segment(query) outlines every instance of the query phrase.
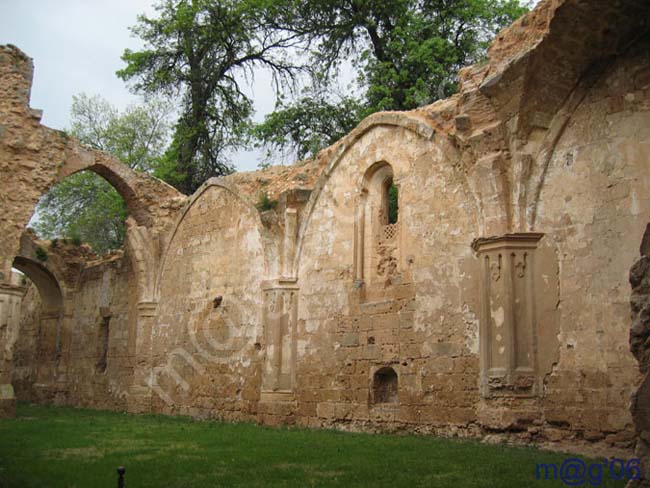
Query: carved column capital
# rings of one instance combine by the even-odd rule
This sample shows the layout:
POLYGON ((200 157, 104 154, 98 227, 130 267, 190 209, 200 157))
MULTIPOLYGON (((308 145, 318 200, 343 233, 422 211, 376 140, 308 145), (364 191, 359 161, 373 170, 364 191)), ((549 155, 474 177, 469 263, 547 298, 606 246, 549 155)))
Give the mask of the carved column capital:
POLYGON ((155 317, 157 310, 158 302, 154 301, 141 301, 137 303, 138 316, 142 318, 149 317, 155 317))
POLYGON ((472 248, 480 255, 492 251, 505 250, 503 249, 515 250, 536 249, 539 241, 545 235, 542 233, 511 233, 498 236, 494 236, 483 238, 477 238, 472 243, 472 248))
POLYGON ((17 296, 22 297, 26 291, 27 287, 16 285, 4 283, 0 283, 0 296, 4 295, 13 296, 17 296))

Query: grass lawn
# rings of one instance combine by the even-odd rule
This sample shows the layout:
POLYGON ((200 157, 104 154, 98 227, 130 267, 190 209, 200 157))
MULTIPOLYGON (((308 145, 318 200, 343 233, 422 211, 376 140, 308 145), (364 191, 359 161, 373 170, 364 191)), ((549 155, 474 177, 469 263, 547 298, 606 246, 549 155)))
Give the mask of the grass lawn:
MULTIPOLYGON (((447 440, 426 436, 371 435, 297 429, 275 429, 249 424, 230 424, 151 415, 137 416, 111 412, 26 405, 19 405, 17 419, 0 420, 0 488, 63 487, 95 488, 116 486, 116 466, 126 466, 126 487, 196 487, 235 486, 247 487, 266 486, 303 487, 308 486, 437 487, 490 487, 567 486, 560 480, 536 480, 536 463, 561 463, 568 456, 534 449, 487 445, 474 441, 447 440)), ((601 486, 624 487, 626 481, 613 481, 605 472, 601 486)))

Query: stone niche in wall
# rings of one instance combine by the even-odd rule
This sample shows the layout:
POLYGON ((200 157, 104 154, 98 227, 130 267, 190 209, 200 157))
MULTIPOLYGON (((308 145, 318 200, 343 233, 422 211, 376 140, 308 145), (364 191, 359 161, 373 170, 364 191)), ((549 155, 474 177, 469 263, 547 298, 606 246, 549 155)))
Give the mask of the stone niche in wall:
POLYGON ((541 395, 544 375, 550 372, 558 354, 557 332, 558 274, 557 259, 552 248, 541 233, 515 233, 501 236, 477 239, 472 245, 479 259, 480 355, 480 391, 484 398, 495 398, 507 396, 533 397, 541 395))

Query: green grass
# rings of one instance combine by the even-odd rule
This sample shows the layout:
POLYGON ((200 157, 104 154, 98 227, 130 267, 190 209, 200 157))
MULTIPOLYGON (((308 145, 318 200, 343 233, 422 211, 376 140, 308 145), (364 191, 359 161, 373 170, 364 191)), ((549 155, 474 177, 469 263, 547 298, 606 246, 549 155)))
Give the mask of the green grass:
MULTIPOLYGON (((115 467, 125 465, 127 487, 196 487, 235 486, 247 487, 266 486, 301 487, 309 486, 436 487, 491 487, 566 486, 560 481, 535 481, 536 463, 560 463, 568 456, 534 449, 487 445, 474 441, 447 440, 428 436, 371 435, 300 429, 275 429, 249 424, 233 424, 213 422, 196 422, 189 419, 149 415, 135 416, 112 412, 24 405, 19 405, 18 418, 0 421, 0 488, 63 487, 95 488, 116 486, 115 467)), ((624 487, 625 481, 613 482, 605 475, 601 486, 624 487)))

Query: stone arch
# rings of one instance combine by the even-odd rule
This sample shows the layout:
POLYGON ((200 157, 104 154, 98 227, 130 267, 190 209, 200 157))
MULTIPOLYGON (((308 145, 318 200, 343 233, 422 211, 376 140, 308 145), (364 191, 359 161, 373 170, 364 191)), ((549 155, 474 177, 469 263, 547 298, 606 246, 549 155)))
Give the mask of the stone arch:
POLYGON ((367 133, 374 128, 383 126, 404 128, 426 140, 433 140, 435 133, 434 128, 421 117, 413 113, 393 112, 383 112, 371 115, 365 119, 350 133, 340 141, 337 149, 316 183, 305 209, 304 214, 298 233, 297 248, 294 258, 293 270, 298 271, 304 242, 304 238, 309 227, 312 215, 319 201, 323 189, 345 155, 367 133))
MULTIPOLYGON (((58 244, 45 240, 40 240, 33 230, 28 229, 21 235, 19 249, 13 259, 13 267, 22 271, 19 267, 22 263, 26 263, 30 270, 37 267, 48 275, 47 278, 60 289, 63 304, 77 288, 80 273, 84 266, 83 262, 77 262, 65 258, 65 242, 58 244), (38 257, 41 252, 43 257, 38 257)), ((86 258, 93 256, 92 250, 85 248, 77 248, 77 254, 86 258)), ((38 283, 32 279, 37 287, 38 283)), ((28 277, 28 273, 23 271, 28 277)))
MULTIPOLYGON (((174 394, 172 381, 162 369, 165 360, 178 354, 177 344, 183 344, 182 355, 193 367, 183 379, 191 386, 205 374, 222 375, 224 365, 239 373, 246 383, 255 383, 250 369, 258 367, 258 361, 241 361, 243 348, 254 348, 255 342, 260 343, 263 297, 261 293, 268 265, 265 236, 269 231, 264 227, 260 214, 251 202, 235 188, 218 179, 211 179, 195 192, 177 218, 166 242, 158 274, 155 297, 157 305, 150 328, 157 340, 152 342, 153 355, 149 355, 153 373, 148 384, 158 385, 166 394, 150 398, 154 409, 170 401, 174 394), (169 323, 179 323, 183 326, 167 328, 169 323)), ((227 383, 215 382, 210 387, 214 396, 227 383)))
POLYGON ((383 179, 390 178, 394 177, 392 165, 389 162, 381 160, 374 163, 368 168, 361 178, 359 186, 361 189, 361 191, 369 191, 374 179, 379 175, 383 179), (385 172, 385 175, 381 174, 385 172))
POLYGON ((396 223, 390 224, 388 216, 388 188, 393 182, 395 177, 393 167, 389 162, 383 160, 373 163, 363 174, 359 187, 359 197, 356 220, 355 243, 355 280, 359 282, 363 281, 369 284, 381 275, 385 280, 397 273, 400 267, 399 247, 400 235, 400 226, 396 223), (374 271, 381 268, 381 273, 374 271))
POLYGON ((600 81, 607 72, 612 63, 601 63, 587 72, 565 100, 564 104, 552 118, 542 140, 532 158, 536 163, 529 172, 521 172, 519 184, 523 191, 518 203, 519 219, 520 225, 524 226, 526 231, 534 229, 537 223, 537 215, 540 199, 548 171, 556 149, 574 115, 590 92, 593 87, 600 81))
POLYGON ((548 168, 557 144, 575 112, 592 88, 611 65, 613 59, 619 58, 647 34, 647 19, 650 12, 650 3, 631 0, 616 2, 597 0, 586 3, 575 0, 564 0, 552 2, 540 2, 533 12, 515 22, 499 34, 488 50, 491 68, 480 84, 480 92, 489 98, 501 121, 507 121, 507 137, 512 159, 512 188, 508 190, 512 215, 512 230, 523 232, 534 229, 537 222, 537 206, 548 168), (539 29, 527 29, 531 25, 539 25, 539 29))
MULTIPOLYGON (((28 397, 51 398, 56 388, 57 380, 67 367, 66 348, 67 336, 65 323, 66 317, 66 301, 65 288, 60 279, 52 272, 51 267, 38 260, 20 255, 14 258, 13 267, 26 275, 36 288, 40 299, 40 308, 34 318, 33 328, 38 361, 33 367, 28 382, 24 383, 27 378, 22 378, 24 392, 28 397)), ((24 332, 20 329, 23 325, 20 312, 13 317, 8 326, 5 344, 5 358, 11 366, 14 361, 14 349, 19 338, 24 332)), ((21 310, 25 291, 15 298, 17 310, 21 310)), ((17 379, 9 378, 12 383, 17 379)))
POLYGON ((386 161, 380 161, 371 165, 364 173, 360 187, 360 192, 362 197, 371 195, 373 193, 375 194, 377 209, 380 214, 380 219, 382 224, 388 224, 388 193, 390 185, 394 183, 395 176, 392 165, 386 161))
POLYGON ((34 284, 38 290, 43 307, 42 312, 48 315, 62 313, 64 302, 64 294, 58 280, 54 274, 44 265, 35 260, 21 256, 15 256, 13 263, 13 267, 27 276, 34 284))
MULTIPOLYGON (((544 122, 542 127, 534 127, 537 132, 536 142, 530 142, 522 160, 529 166, 527 170, 518 172, 518 178, 515 186, 520 190, 514 194, 514 205, 519 227, 522 231, 533 230, 539 223, 540 202, 546 185, 549 172, 558 147, 562 144, 565 134, 575 122, 585 104, 589 104, 591 96, 607 85, 609 76, 630 56, 636 56, 647 51, 648 40, 642 36, 633 36, 621 26, 617 26, 618 31, 611 33, 620 40, 607 47, 603 47, 600 40, 600 47, 589 51, 590 58, 573 60, 577 63, 575 81, 571 87, 566 87, 566 97, 562 99, 557 111, 547 117, 543 117, 544 122)), ((612 96, 612 104, 623 103, 612 96)), ((526 98, 533 99, 534 95, 526 98)), ((649 9, 650 5, 643 8, 649 9)))
POLYGON ((124 200, 128 210, 127 229, 125 244, 138 284, 140 300, 152 300, 154 285, 154 277, 157 270, 157 260, 160 256, 160 248, 159 235, 170 222, 170 210, 174 208, 184 195, 166 183, 148 174, 136 172, 108 154, 85 147, 75 140, 69 138, 66 149, 66 157, 53 182, 48 189, 70 176, 83 171, 91 171, 106 180, 120 195, 124 200))
MULTIPOLYGON (((17 296, 11 281, 11 269, 16 255, 31 261, 35 258, 34 252, 23 249, 25 231, 40 199, 51 187, 68 176, 84 170, 92 171, 108 181, 125 200, 129 215, 127 226, 127 251, 138 285, 138 330, 145 329, 138 337, 146 338, 146 328, 139 325, 151 316, 152 302, 152 278, 158 270, 162 238, 185 199, 184 195, 165 183, 149 175, 135 172, 108 154, 85 146, 64 132, 51 129, 41 124, 42 111, 29 107, 33 70, 32 60, 14 46, 0 46, 0 78, 7 81, 14 96, 0 97, 0 125, 7 130, 0 131, 0 157, 3 166, 12 170, 0 172, 0 187, 8 189, 0 197, 8 217, 0 223, 0 291, 7 290, 17 296)), ((58 280, 66 315, 72 305, 71 295, 75 292, 85 260, 95 258, 89 253, 82 259, 66 260, 63 255, 58 256, 48 244, 43 244, 51 258, 38 263, 51 272, 58 280)), ((9 382, 10 371, 0 349, 0 389, 9 382)), ((3 399, 0 393, 0 417, 3 409, 3 399)), ((18 266, 28 266, 19 259, 18 266)))
POLYGON ((199 202, 201 198, 210 188, 215 187, 221 188, 231 194, 245 206, 254 211, 256 216, 256 223, 264 244, 264 256, 265 270, 267 275, 271 261, 268 254, 269 247, 273 245, 274 238, 263 223, 259 213, 253 202, 246 196, 222 178, 216 177, 212 177, 202 184, 186 202, 182 210, 180 211, 173 224, 163 247, 163 253, 155 281, 155 297, 158 298, 160 293, 160 283, 166 264, 169 250, 177 234, 179 229, 190 210, 199 202))
MULTIPOLYGON (((85 148, 82 144, 76 143, 70 155, 66 160, 53 185, 72 175, 85 170, 90 171, 98 175, 108 182, 120 195, 124 200, 130 214, 140 226, 151 226, 153 222, 153 216, 148 204, 141 196, 138 187, 141 179, 147 179, 149 175, 139 174, 107 154, 85 148)), ((162 181, 155 181, 164 185, 162 181)))
MULTIPOLYGON (((168 225, 175 211, 184 199, 183 195, 169 185, 149 175, 135 172, 108 154, 88 148, 72 138, 65 138, 65 144, 56 155, 49 158, 63 160, 56 168, 44 168, 43 171, 50 171, 45 178, 35 180, 30 190, 31 194, 20 202, 15 218, 17 224, 9 229, 2 242, 2 267, 1 272, 8 276, 12 258, 17 252, 17 244, 31 217, 41 197, 53 186, 67 177, 82 171, 91 171, 104 179, 118 192, 125 202, 134 227, 138 227, 161 231, 168 225)), ((139 270, 138 262, 133 262, 134 270, 139 270)), ((31 174, 27 174, 22 178, 32 178, 31 174)), ((158 249, 158 243, 149 243, 158 249)), ((53 131, 42 127, 42 131, 53 131)))

